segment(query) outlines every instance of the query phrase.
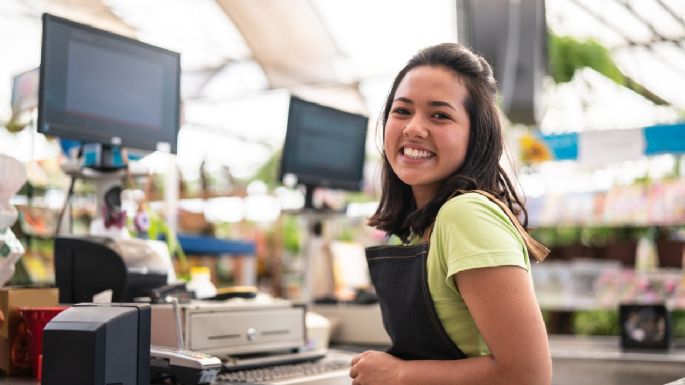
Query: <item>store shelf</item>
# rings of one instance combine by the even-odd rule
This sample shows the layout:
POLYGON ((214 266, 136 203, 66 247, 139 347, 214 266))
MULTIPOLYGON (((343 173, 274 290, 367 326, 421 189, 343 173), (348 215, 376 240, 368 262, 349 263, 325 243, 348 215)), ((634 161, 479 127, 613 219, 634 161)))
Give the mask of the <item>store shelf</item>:
POLYGON ((543 227, 574 226, 679 226, 685 223, 685 202, 682 198, 685 194, 685 180, 677 179, 647 185, 617 186, 608 191, 556 194, 549 194, 537 197, 529 197, 526 204, 529 216, 529 225, 534 228, 543 227))
POLYGON ((545 310, 567 312, 594 310, 617 310, 620 303, 634 302, 641 303, 665 302, 671 310, 685 310, 685 285, 682 269, 662 268, 647 272, 640 272, 630 268, 622 268, 614 262, 595 260, 576 260, 569 262, 547 262, 543 264, 534 265, 532 271, 537 296, 540 307, 545 310))
POLYGON ((224 255, 234 255, 239 256, 254 255, 256 250, 255 243, 250 241, 230 240, 198 235, 186 234, 178 234, 178 239, 182 249, 186 254, 209 255, 221 256, 224 255))

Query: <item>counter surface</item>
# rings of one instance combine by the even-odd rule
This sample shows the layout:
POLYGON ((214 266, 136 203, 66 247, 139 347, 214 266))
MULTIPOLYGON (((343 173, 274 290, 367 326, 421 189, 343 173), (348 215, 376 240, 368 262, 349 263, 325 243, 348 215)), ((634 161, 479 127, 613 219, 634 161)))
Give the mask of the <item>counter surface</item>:
POLYGON ((685 344, 677 340, 671 349, 667 350, 623 350, 620 346, 620 338, 617 336, 570 336, 552 335, 550 339, 551 354, 554 359, 577 359, 600 360, 626 361, 677 363, 685 364, 685 344))
MULTIPOLYGON (((674 347, 667 351, 624 351, 619 347, 619 337, 589 337, 552 335, 550 339, 550 345, 554 372, 553 385, 575 385, 588 384, 621 385, 668 384, 672 383, 685 385, 685 344, 677 341, 674 347)), ((0 377, 0 385, 40 385, 40 383, 30 378, 0 377)), ((368 349, 385 350, 383 346, 337 345, 334 348, 353 352, 361 352, 368 349)))
POLYGON ((666 351, 633 350, 629 351, 621 350, 619 337, 598 337, 564 336, 555 335, 550 337, 550 346, 553 363, 553 385, 573 385, 586 384, 623 385, 666 384, 677 380, 685 376, 685 346, 677 341, 672 348, 666 351))

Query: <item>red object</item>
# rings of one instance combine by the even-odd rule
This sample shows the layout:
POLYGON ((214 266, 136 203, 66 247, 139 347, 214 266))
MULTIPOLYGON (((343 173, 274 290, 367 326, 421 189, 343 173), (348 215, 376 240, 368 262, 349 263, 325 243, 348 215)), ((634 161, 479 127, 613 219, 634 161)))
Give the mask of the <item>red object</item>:
POLYGON ((38 364, 36 368, 35 378, 40 381, 42 378, 42 368, 43 356, 44 355, 40 354, 38 356, 38 364))
POLYGON ((20 317, 26 324, 26 331, 28 335, 30 361, 35 378, 40 380, 41 376, 42 352, 42 348, 43 330, 48 322, 58 314, 69 307, 64 306, 54 306, 50 307, 19 307, 18 312, 20 317))

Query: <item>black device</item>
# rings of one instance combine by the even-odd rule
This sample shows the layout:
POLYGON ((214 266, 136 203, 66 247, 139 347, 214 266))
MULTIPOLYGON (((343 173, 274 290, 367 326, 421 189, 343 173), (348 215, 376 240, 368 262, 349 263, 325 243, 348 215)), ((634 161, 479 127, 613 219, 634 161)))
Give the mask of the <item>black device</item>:
POLYGON ((670 313, 664 303, 649 304, 625 303, 619 305, 619 315, 621 335, 621 347, 627 349, 668 349, 671 344, 671 326, 670 313))
POLYGON ((288 173, 294 175, 298 183, 306 186, 308 196, 306 205, 311 208, 311 192, 314 187, 322 187, 355 191, 359 191, 362 187, 368 117, 336 109, 291 96, 289 108, 286 137, 280 166, 279 179, 283 180, 288 173))
POLYGON ((148 385, 150 381, 150 329, 151 317, 150 306, 146 304, 82 304, 76 305, 60 313, 45 326, 43 334, 43 358, 42 385, 107 385, 111 384, 126 385, 148 385))
POLYGON ((180 86, 180 54, 112 33, 48 14, 43 14, 42 52, 40 70, 38 129, 41 133, 79 140, 85 143, 102 144, 102 159, 109 159, 111 150, 120 146, 152 151, 166 147, 175 154, 179 124, 180 86))
POLYGON ((542 83, 547 71, 547 30, 544 0, 521 0, 517 1, 485 0, 457 0, 458 40, 484 57, 491 64, 502 95, 502 110, 512 122, 533 125, 539 124, 542 116, 542 83))
POLYGON ((55 278, 59 293, 59 303, 93 302, 93 296, 107 290, 113 291, 111 301, 116 302, 132 301, 138 297, 150 297, 153 289, 166 285, 168 266, 162 257, 139 239, 113 239, 105 237, 85 236, 61 236, 55 238, 54 249, 55 278))
POLYGON ((158 304, 167 303, 167 297, 174 297, 181 303, 187 303, 196 298, 195 297, 194 292, 186 289, 186 282, 182 281, 169 284, 155 288, 150 291, 150 295, 151 303, 158 304))

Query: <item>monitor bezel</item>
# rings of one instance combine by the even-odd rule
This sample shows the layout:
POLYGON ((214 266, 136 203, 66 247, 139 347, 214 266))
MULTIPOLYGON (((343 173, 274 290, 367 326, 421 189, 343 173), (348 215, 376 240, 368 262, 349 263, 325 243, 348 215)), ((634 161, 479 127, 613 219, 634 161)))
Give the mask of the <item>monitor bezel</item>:
POLYGON ((43 134, 78 140, 84 143, 97 143, 109 146, 119 146, 136 150, 150 151, 165 150, 175 154, 177 150, 178 134, 180 127, 181 79, 181 69, 180 54, 176 52, 149 44, 144 42, 47 13, 43 13, 42 18, 43 23, 41 49, 41 61, 39 70, 38 116, 37 131, 43 134), (148 137, 128 135, 119 135, 113 134, 109 131, 88 129, 88 126, 47 122, 46 111, 47 106, 45 102, 46 94, 46 76, 48 39, 47 32, 47 23, 56 23, 91 34, 102 36, 142 48, 168 55, 174 57, 175 67, 175 80, 176 84, 173 88, 175 101, 172 108, 174 115, 173 120, 173 127, 162 126, 160 138, 165 140, 152 140, 148 137), (49 131, 45 129, 46 122, 50 127, 49 131), (168 144, 168 148, 163 144, 168 144))
POLYGON ((279 167, 279 181, 284 182, 285 175, 290 174, 295 175, 298 184, 306 186, 310 188, 318 187, 351 191, 361 191, 363 187, 364 177, 364 168, 366 152, 366 143, 368 132, 368 124, 369 120, 368 116, 338 109, 303 99, 297 96, 291 95, 289 103, 286 135, 279 167), (295 138, 299 133, 299 128, 295 129, 293 109, 297 103, 314 106, 323 110, 331 111, 337 114, 354 116, 364 119, 363 132, 363 142, 361 147, 363 158, 357 170, 355 170, 356 178, 347 178, 327 177, 322 175, 301 173, 301 170, 293 170, 293 166, 290 163, 291 159, 286 155, 296 150, 294 148, 297 139, 295 138))

